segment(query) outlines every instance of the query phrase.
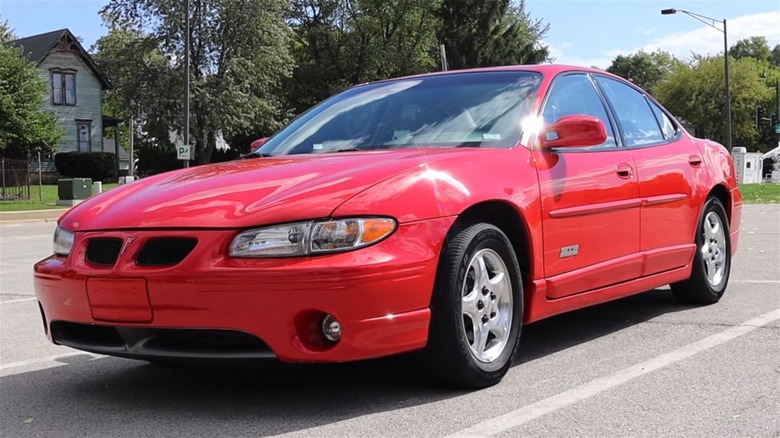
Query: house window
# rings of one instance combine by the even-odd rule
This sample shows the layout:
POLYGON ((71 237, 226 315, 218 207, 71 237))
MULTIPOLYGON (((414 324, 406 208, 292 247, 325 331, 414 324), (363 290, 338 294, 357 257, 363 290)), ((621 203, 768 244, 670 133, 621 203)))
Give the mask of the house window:
POLYGON ((91 121, 77 121, 77 141, 78 151, 87 152, 91 152, 91 121))
POLYGON ((76 73, 71 71, 52 71, 52 101, 54 105, 76 105, 76 73))

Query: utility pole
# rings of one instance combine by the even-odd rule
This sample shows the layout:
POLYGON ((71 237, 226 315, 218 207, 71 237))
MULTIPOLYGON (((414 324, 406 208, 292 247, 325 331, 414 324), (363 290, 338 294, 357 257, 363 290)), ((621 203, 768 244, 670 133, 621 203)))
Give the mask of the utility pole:
POLYGON ((134 114, 133 105, 131 101, 131 114, 128 121, 129 133, 129 169, 128 174, 130 177, 134 177, 134 157, 135 153, 134 148, 134 133, 135 129, 134 124, 134 114))
POLYGON ((446 49, 444 44, 440 44, 439 47, 440 51, 441 65, 442 71, 446 71, 448 70, 448 66, 446 54, 446 49))
POLYGON ((773 128, 777 136, 779 141, 778 142, 780 146, 780 77, 776 81, 776 104, 774 120, 773 119, 774 124, 773 128))
POLYGON ((730 85, 729 62, 728 42, 726 24, 726 19, 723 19, 724 48, 725 70, 725 88, 726 100, 727 122, 727 148, 731 153, 732 147, 732 121, 731 104, 730 85))
MULTIPOLYGON (((185 146, 190 146, 189 136, 190 132, 190 43, 190 0, 184 0, 185 6, 185 57, 184 80, 185 87, 184 96, 184 132, 183 134, 185 146)), ((184 167, 189 167, 189 160, 184 160, 184 167)))

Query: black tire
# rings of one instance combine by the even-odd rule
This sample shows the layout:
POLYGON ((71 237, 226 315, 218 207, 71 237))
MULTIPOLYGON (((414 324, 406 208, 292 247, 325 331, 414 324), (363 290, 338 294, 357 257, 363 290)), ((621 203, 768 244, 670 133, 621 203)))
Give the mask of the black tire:
POLYGON ((719 199, 712 197, 705 203, 697 229, 696 240, 696 252, 694 257, 691 275, 689 279, 671 285, 671 289, 675 297, 680 301, 685 303, 706 305, 718 302, 726 291, 730 274, 731 262, 731 246, 729 224, 724 206, 719 199), (707 257, 710 257, 709 247, 705 248, 708 243, 708 239, 705 234, 705 227, 708 226, 707 217, 714 213, 719 219, 723 232, 725 251, 720 250, 725 256, 723 260, 723 273, 714 284, 708 278, 708 265, 703 250, 707 251, 707 257))
POLYGON ((423 353, 423 359, 433 380, 448 387, 474 389, 486 388, 500 382, 511 366, 516 356, 522 327, 524 305, 521 274, 518 261, 509 240, 501 230, 490 224, 480 223, 468 227, 458 232, 445 242, 439 263, 431 305, 431 319, 428 343, 423 353), (492 250, 491 254, 497 254, 505 266, 511 286, 511 301, 512 315, 505 346, 495 359, 489 362, 480 361, 471 350, 462 307, 463 289, 469 273, 469 265, 473 256, 484 249, 492 250))

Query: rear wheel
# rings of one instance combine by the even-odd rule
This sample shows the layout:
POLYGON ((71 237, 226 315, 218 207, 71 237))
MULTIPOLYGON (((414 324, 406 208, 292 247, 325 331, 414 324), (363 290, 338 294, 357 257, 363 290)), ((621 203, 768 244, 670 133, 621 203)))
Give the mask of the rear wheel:
POLYGON ((731 248, 729 227, 725 209, 718 198, 711 197, 706 203, 698 226, 696 240, 697 248, 692 268, 691 277, 687 280, 671 285, 672 291, 676 298, 683 302, 697 304, 712 304, 718 302, 725 292, 729 279, 731 264, 731 248))
POLYGON ((493 225, 481 223, 468 227, 446 243, 441 258, 431 305, 431 322, 428 345, 423 355, 433 378, 449 386, 472 388, 483 388, 498 383, 508 371, 516 355, 523 317, 523 294, 519 265, 511 244, 505 234, 493 225))

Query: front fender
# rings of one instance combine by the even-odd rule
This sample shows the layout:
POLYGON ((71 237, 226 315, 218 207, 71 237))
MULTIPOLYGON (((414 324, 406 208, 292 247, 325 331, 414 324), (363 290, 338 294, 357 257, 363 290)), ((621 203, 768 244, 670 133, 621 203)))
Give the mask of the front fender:
POLYGON ((739 229, 741 225, 742 209, 743 201, 736 177, 736 172, 733 158, 725 147, 715 142, 709 141, 704 144, 703 149, 704 161, 708 170, 707 174, 708 180, 706 183, 710 190, 714 190, 718 187, 722 187, 728 195, 729 200, 728 204, 724 206, 727 210, 732 243, 732 253, 736 253, 738 245, 739 229))
POLYGON ((381 182, 350 198, 335 209, 332 214, 337 217, 367 214, 374 215, 386 215, 394 217, 401 223, 412 222, 457 215, 471 206, 484 201, 497 200, 513 204, 523 215, 538 216, 540 210, 538 180, 528 149, 519 147, 514 149, 475 149, 469 154, 464 154, 431 163, 422 162, 416 167, 381 182))
POLYGON ((332 216, 339 217, 369 215, 386 215, 396 218, 401 224, 438 218, 458 216, 471 207, 488 202, 500 202, 511 206, 524 220, 530 247, 528 256, 535 261, 533 265, 539 268, 539 272, 534 272, 534 278, 541 275, 542 259, 542 240, 541 207, 537 172, 529 151, 521 146, 513 149, 473 149, 466 153, 432 163, 422 162, 414 168, 379 183, 349 199, 333 211, 332 216))

